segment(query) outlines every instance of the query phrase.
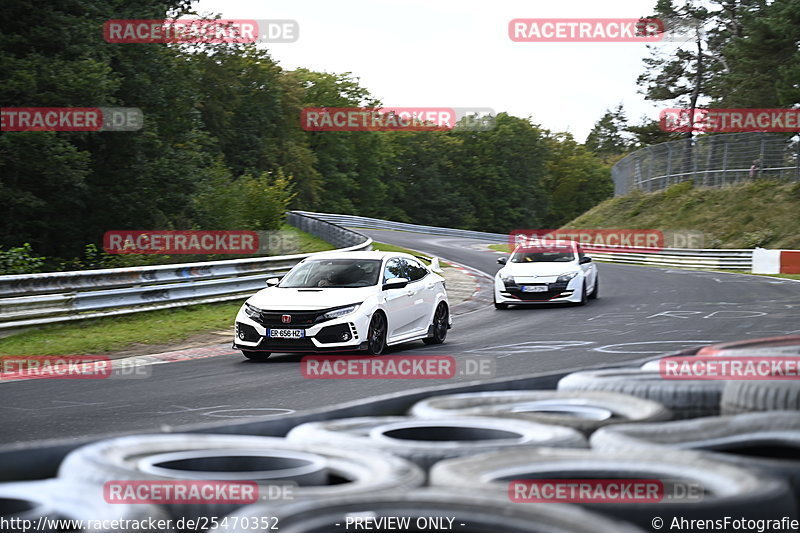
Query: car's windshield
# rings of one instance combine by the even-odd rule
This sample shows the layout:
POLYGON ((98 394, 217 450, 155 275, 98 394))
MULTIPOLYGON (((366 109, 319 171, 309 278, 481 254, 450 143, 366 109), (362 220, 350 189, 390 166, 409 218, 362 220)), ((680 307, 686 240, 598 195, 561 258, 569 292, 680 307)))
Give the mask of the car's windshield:
POLYGON ((518 250, 513 253, 509 262, 515 263, 548 262, 569 262, 574 260, 574 253, 571 251, 553 251, 531 250, 518 250))
POLYGON ((328 288, 361 287, 376 285, 379 277, 381 260, 359 259, 315 259, 305 261, 297 266, 284 277, 278 286, 284 288, 314 288, 323 287, 328 288))

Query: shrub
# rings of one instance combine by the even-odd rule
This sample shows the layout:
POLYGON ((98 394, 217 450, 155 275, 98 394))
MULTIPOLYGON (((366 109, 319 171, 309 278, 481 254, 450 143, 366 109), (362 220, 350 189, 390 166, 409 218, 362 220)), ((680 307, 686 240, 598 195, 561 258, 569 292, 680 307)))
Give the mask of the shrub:
POLYGON ((30 243, 24 243, 21 247, 17 247, 4 251, 0 247, 0 275, 19 274, 41 273, 46 257, 35 256, 30 243))

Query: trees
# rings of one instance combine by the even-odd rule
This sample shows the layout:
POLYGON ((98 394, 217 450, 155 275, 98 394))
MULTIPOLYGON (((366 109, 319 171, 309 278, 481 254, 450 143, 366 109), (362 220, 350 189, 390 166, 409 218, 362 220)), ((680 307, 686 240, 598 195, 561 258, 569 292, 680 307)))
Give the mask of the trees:
POLYGON ((560 133, 547 135, 548 153, 546 164, 547 173, 543 183, 545 190, 548 194, 548 208, 543 221, 548 228, 557 228, 593 207, 613 194, 613 185, 610 175, 610 168, 594 157, 588 148, 576 142, 571 134, 560 133))
POLYGON ((724 68, 720 68, 709 88, 709 94, 717 106, 738 108, 790 107, 800 102, 800 87, 796 84, 800 77, 800 49, 797 45, 800 40, 800 0, 776 0, 770 3, 762 2, 727 2, 730 24, 734 28, 724 33, 726 38, 720 43, 719 52, 723 60, 724 68))
MULTIPOLYGON (((655 16, 667 20, 668 24, 688 32, 689 41, 671 51, 661 51, 651 45, 651 56, 645 60, 645 69, 637 81, 648 99, 694 110, 702 100, 712 107, 747 108, 792 107, 800 102, 800 89, 797 84, 800 74, 800 51, 797 44, 800 39, 800 0, 711 0, 704 2, 693 0, 658 0, 655 16)), ((684 135, 693 136, 691 130, 684 135)))
POLYGON ((627 127, 627 121, 622 103, 615 108, 607 110, 605 114, 598 121, 588 135, 585 144, 586 148, 595 154, 605 159, 612 158, 620 155, 626 152, 630 148, 631 143, 625 134, 627 127))
MULTIPOLYGON (((0 20, 0 66, 7 80, 0 86, 0 102, 9 107, 137 107, 143 111, 144 127, 136 132, 0 132, 0 248, 25 250, 32 257, 45 256, 48 265, 89 263, 68 260, 97 248, 105 231, 133 229, 275 229, 285 208, 330 211, 497 232, 562 222, 604 195, 601 184, 608 170, 570 137, 547 133, 527 119, 500 113, 489 131, 311 132, 302 129, 299 120, 303 107, 380 107, 380 103, 354 75, 282 69, 267 52, 252 45, 109 44, 102 39, 102 23, 108 19, 177 17, 190 11, 190 0, 114 0, 103 4, 86 0, 40 5, 20 0, 0 20)), ((596 131, 597 151, 604 154, 620 148, 613 116, 610 127, 596 131)))
MULTIPOLYGON (((645 70, 637 79, 637 83, 642 89, 646 99, 663 102, 669 102, 676 107, 683 107, 689 109, 690 130, 693 123, 694 113, 701 96, 705 93, 712 71, 708 64, 715 60, 709 52, 704 27, 713 20, 714 15, 703 5, 690 0, 685 0, 677 6, 673 0, 658 0, 653 17, 664 20, 668 27, 688 32, 689 39, 688 46, 682 46, 669 53, 659 50, 658 45, 648 45, 652 55, 645 59, 645 70)), ((690 131, 685 135, 692 137, 690 131)))

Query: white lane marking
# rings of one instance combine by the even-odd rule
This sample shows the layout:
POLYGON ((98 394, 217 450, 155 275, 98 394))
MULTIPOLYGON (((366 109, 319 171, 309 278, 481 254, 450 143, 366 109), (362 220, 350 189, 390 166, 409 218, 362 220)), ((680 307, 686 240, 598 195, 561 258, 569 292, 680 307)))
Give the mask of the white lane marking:
POLYGON ((721 342, 717 340, 676 340, 674 341, 645 341, 625 343, 613 344, 593 348, 592 351, 605 353, 624 354, 660 354, 670 351, 674 351, 683 347, 688 348, 721 342), (671 347, 668 349, 663 348, 655 350, 648 350, 644 351, 638 350, 618 350, 612 349, 617 347, 646 345, 651 345, 655 344, 666 345, 673 345, 678 347, 671 347))
POLYGON ((277 408, 242 408, 238 409, 232 409, 220 410, 203 413, 203 415, 208 416, 222 418, 247 418, 269 416, 277 416, 295 413, 296 411, 291 409, 277 408))

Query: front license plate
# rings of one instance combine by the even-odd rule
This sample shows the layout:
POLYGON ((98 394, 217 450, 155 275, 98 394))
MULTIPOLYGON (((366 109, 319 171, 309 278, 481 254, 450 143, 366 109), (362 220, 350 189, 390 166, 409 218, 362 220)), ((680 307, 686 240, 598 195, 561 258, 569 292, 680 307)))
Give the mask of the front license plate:
POLYGON ((299 339, 304 337, 304 330, 300 329, 269 329, 268 334, 269 338, 295 339, 299 339))
POLYGON ((548 287, 543 285, 533 285, 529 286, 522 286, 521 288, 522 292, 546 292, 548 289, 548 287))

